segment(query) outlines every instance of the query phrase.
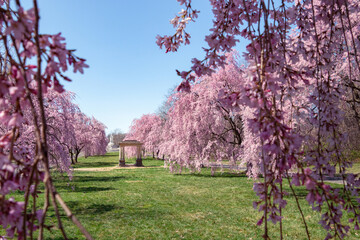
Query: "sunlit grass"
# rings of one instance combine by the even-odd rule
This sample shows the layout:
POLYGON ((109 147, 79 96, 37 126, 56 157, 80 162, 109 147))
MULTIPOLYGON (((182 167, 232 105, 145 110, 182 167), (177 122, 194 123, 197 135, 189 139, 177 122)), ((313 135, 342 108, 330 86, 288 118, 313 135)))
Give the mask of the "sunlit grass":
MULTIPOLYGON (((251 206, 257 198, 252 190, 253 182, 244 175, 239 175, 227 173, 216 173, 214 177, 209 170, 205 169, 200 173, 196 174, 185 172, 181 175, 172 173, 162 167, 164 162, 160 160, 145 159, 143 163, 146 168, 117 168, 110 171, 75 171, 72 181, 57 174, 55 180, 57 189, 75 214, 95 239, 262 239, 263 228, 255 225, 261 214, 251 206)), ((288 205, 284 212, 284 239, 306 239, 304 228, 294 200, 288 195, 288 205)), ((319 214, 312 211, 311 207, 305 202, 306 192, 301 188, 296 190, 300 198, 305 217, 308 221, 312 239, 323 239, 326 234, 318 224, 319 214)), ((112 153, 105 156, 80 158, 76 168, 104 168, 116 166, 118 162, 118 153, 112 153)), ((67 230, 69 239, 84 239, 78 230, 63 213, 61 217, 67 230)), ((51 208, 47 224, 55 226, 52 232, 46 231, 46 239, 63 239, 60 233, 56 228, 56 220, 51 208)), ((279 239, 278 230, 279 226, 270 224, 272 239, 279 239)), ((358 233, 353 233, 348 239, 358 239, 358 233)), ((127 164, 134 164, 134 160, 127 160, 127 164)), ((20 193, 15 195, 19 200, 22 196, 20 193)), ((43 206, 40 200, 38 206, 43 206)))
MULTIPOLYGON (((93 156, 85 158, 84 157, 80 157, 78 161, 79 162, 72 166, 74 169, 79 168, 98 168, 111 167, 118 166, 119 162, 118 157, 118 153, 116 152, 112 152, 102 156, 93 156)), ((162 166, 164 165, 164 162, 161 160, 154 159, 150 157, 146 156, 147 157, 143 157, 143 165, 147 167, 162 166)), ((134 165, 136 161, 135 158, 129 158, 131 159, 126 159, 126 165, 131 166, 129 165, 134 165)))

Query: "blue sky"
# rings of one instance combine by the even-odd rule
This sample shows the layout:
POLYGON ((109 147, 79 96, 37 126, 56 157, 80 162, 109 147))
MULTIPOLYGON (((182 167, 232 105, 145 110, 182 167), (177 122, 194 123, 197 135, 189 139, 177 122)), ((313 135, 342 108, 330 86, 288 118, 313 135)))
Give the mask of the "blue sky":
MULTIPOLYGON (((40 33, 56 33, 61 32, 66 39, 68 48, 77 50, 75 54, 86 59, 91 68, 85 69, 85 74, 68 74, 74 81, 65 84, 66 89, 76 93, 76 102, 85 114, 93 116, 102 122, 108 127, 107 132, 117 129, 127 132, 132 120, 144 114, 155 112, 164 100, 169 89, 179 84, 181 80, 175 73, 175 69, 186 70, 190 69, 192 57, 202 58, 204 54, 201 47, 206 46, 204 39, 212 25, 212 16, 210 4, 207 0, 193 1, 193 7, 201 11, 197 22, 190 24, 187 29, 192 36, 190 45, 183 47, 176 53, 166 53, 155 44, 157 34, 161 35, 175 33, 169 22, 181 8, 176 0, 139 0, 135 1, 125 0, 105 0, 101 1, 89 0, 39 0, 40 16, 40 33)), ((240 43, 240 51, 244 48, 240 43)))

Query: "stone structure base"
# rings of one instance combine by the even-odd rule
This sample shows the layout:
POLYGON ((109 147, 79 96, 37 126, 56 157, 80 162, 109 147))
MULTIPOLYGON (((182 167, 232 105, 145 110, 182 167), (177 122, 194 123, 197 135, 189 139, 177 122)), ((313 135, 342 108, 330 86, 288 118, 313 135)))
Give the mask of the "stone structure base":
POLYGON ((137 151, 136 158, 137 158, 135 166, 143 166, 142 161, 141 149, 143 144, 141 142, 134 140, 126 140, 124 141, 119 143, 119 166, 121 167, 125 167, 125 147, 128 146, 132 146, 136 147, 137 151))
POLYGON ((137 159, 135 165, 135 166, 142 167, 143 166, 142 161, 142 159, 137 159))

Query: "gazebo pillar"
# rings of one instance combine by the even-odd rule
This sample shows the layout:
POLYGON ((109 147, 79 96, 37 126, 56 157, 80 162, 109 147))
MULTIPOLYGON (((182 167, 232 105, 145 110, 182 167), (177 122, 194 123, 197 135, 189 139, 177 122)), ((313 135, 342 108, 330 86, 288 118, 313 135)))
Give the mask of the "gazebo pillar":
POLYGON ((122 146, 120 147, 119 148, 119 166, 124 167, 125 165, 125 148, 126 147, 122 146))
POLYGON ((126 166, 125 161, 125 148, 126 146, 131 147, 136 147, 136 162, 134 166, 139 166, 139 167, 143 166, 142 161, 142 156, 141 152, 142 146, 143 145, 141 142, 134 140, 126 140, 124 141, 119 143, 119 165, 120 167, 124 167, 126 166))
POLYGON ((141 149, 141 145, 137 146, 137 157, 135 166, 143 166, 142 162, 141 149))

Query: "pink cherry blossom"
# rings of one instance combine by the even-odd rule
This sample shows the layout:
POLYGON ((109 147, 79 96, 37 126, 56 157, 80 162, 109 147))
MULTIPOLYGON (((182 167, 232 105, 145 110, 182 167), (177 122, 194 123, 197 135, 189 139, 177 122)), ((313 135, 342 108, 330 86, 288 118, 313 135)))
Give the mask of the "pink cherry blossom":
MULTIPOLYGON (((351 164, 346 155, 346 147, 351 145, 353 132, 359 132, 360 118, 358 102, 359 86, 357 80, 360 74, 359 42, 356 36, 359 28, 360 6, 357 0, 328 2, 324 0, 287 1, 279 3, 253 0, 250 1, 211 1, 214 16, 213 27, 206 39, 209 47, 205 49, 205 56, 203 60, 194 59, 191 70, 180 76, 184 79, 178 89, 188 92, 186 96, 195 93, 197 99, 202 97, 197 88, 196 80, 190 78, 192 71, 199 77, 219 71, 225 62, 224 53, 228 52, 238 41, 242 41, 238 36, 248 40, 247 51, 243 54, 246 65, 235 83, 237 90, 219 89, 219 101, 232 111, 241 115, 244 123, 244 135, 243 148, 251 150, 241 159, 251 163, 250 176, 263 176, 262 185, 255 185, 254 189, 261 201, 256 204, 264 214, 259 222, 264 224, 264 239, 268 239, 268 220, 275 222, 281 221, 279 214, 279 208, 285 207, 280 200, 284 194, 281 188, 284 179, 289 178, 292 187, 305 185, 308 191, 307 199, 314 209, 322 212, 322 225, 329 232, 326 238, 343 238, 350 228, 340 222, 345 208, 358 219, 353 225, 357 228, 360 214, 358 205, 354 204, 350 196, 359 199, 359 191, 354 189, 360 184, 358 175, 347 175, 347 169, 351 164), (336 169, 340 169, 340 174, 344 180, 348 178, 343 187, 348 197, 339 196, 339 191, 324 184, 324 175, 334 176, 336 169), (347 123, 351 118, 356 130, 347 123), (332 207, 322 209, 323 204, 332 207)), ((183 41, 176 39, 178 30, 173 37, 158 37, 160 47, 166 43, 167 50, 177 50, 183 41)), ((170 159, 185 167, 191 167, 189 160, 170 159)), ((187 6, 186 12, 191 12, 191 1, 180 1, 187 6)), ((195 101, 189 97, 188 102, 182 105, 187 107, 195 101)), ((311 235, 303 218, 308 239, 311 235)), ((185 125, 192 125, 188 122, 198 120, 189 118, 185 125)), ((184 106, 181 115, 174 118, 183 119, 184 106)), ((169 128, 180 124, 174 121, 169 128)), ((182 136, 179 142, 186 140, 186 136, 182 136)), ((188 158, 185 152, 182 157, 188 158)))

